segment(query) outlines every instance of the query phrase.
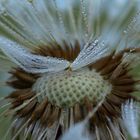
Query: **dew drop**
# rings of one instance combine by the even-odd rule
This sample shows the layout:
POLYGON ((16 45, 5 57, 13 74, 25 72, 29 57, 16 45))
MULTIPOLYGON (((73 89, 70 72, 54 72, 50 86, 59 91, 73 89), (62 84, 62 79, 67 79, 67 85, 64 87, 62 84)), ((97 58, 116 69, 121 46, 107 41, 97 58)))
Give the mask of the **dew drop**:
POLYGON ((105 46, 105 42, 103 41, 102 40, 101 46, 104 47, 105 46))
POLYGON ((125 30, 122 32, 125 34, 127 34, 127 31, 125 30))
POLYGON ((97 38, 94 42, 94 43, 98 43, 99 41, 97 38))

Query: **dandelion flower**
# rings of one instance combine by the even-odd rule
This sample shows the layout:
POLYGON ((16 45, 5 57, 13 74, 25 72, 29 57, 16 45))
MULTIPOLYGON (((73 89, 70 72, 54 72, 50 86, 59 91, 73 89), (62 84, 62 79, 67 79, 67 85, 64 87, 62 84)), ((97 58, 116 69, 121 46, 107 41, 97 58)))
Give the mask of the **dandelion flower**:
POLYGON ((12 122, 3 138, 4 140, 9 139, 14 140, 19 139, 24 140, 28 139, 41 140, 49 140, 66 139, 79 130, 75 138, 83 139, 108 140, 116 139, 123 140, 127 139, 127 130, 132 138, 139 138, 139 133, 138 129, 139 125, 139 99, 132 94, 136 91, 139 91, 139 75, 135 76, 132 72, 139 64, 140 59, 139 36, 139 14, 138 12, 128 25, 127 18, 135 15, 139 3, 126 0, 122 2, 119 0, 109 2, 106 0, 101 1, 83 0, 70 0, 66 1, 54 0, 1 0, 0 5, 0 29, 4 31, 0 36, 0 61, 1 69, 10 74, 10 78, 4 83, 8 86, 12 88, 11 92, 8 96, 1 98, 1 109, 6 109, 0 115, 2 117, 7 117, 12 116, 12 122), (86 129, 86 134, 82 132, 86 129))

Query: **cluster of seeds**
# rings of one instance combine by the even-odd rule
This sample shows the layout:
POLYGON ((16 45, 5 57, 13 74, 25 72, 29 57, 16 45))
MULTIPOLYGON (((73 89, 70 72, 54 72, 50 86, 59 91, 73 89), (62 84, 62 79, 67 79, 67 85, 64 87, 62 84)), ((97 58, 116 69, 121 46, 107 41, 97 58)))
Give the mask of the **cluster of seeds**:
POLYGON ((96 71, 87 69, 83 69, 83 70, 76 72, 67 71, 62 74, 62 73, 53 74, 49 75, 46 74, 42 76, 42 77, 38 79, 33 88, 36 92, 37 93, 41 93, 41 96, 38 98, 43 98, 47 96, 50 103, 57 106, 62 107, 70 107, 74 106, 74 104, 78 103, 82 104, 84 100, 83 100, 86 96, 91 102, 95 103, 100 100, 103 99, 106 94, 110 93, 111 89, 111 85, 100 76, 96 71))

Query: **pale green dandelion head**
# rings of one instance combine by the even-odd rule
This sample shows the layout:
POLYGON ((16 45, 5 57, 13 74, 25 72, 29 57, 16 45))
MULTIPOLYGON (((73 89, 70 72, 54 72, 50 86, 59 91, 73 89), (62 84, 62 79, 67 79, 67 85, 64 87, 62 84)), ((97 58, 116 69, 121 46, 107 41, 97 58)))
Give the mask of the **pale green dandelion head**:
POLYGON ((126 140, 128 135, 134 139, 139 139, 139 98, 134 96, 134 92, 139 92, 139 84, 140 76, 136 69, 140 63, 140 36, 140 18, 139 7, 140 2, 136 1, 122 0, 69 0, 65 1, 59 0, 0 0, 0 71, 6 73, 10 76, 5 82, 1 82, 2 87, 11 87, 10 94, 0 99, 0 108, 3 110, 0 115, 0 122, 4 118, 12 117, 12 122, 2 138, 4 140, 56 140, 60 139, 65 140, 75 139, 80 140, 126 140), (136 71, 134 75, 133 71, 136 71))

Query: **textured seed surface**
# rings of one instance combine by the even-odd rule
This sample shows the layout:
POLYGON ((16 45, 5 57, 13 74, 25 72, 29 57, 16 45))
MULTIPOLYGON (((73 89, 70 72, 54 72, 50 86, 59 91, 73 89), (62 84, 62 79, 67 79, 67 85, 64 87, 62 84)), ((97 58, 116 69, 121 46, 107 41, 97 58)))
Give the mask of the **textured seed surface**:
POLYGON ((78 103, 82 104, 83 102, 84 97, 87 97, 90 101, 94 103, 99 101, 104 98, 105 95, 110 93, 111 89, 111 85, 100 76, 99 73, 98 73, 93 70, 91 71, 87 69, 83 69, 83 70, 76 72, 72 72, 68 71, 66 72, 49 75, 46 74, 39 78, 33 87, 33 90, 37 91, 35 92, 37 93, 41 93, 41 95, 38 99, 40 102, 47 96, 50 103, 57 106, 62 107, 71 107, 78 103))

